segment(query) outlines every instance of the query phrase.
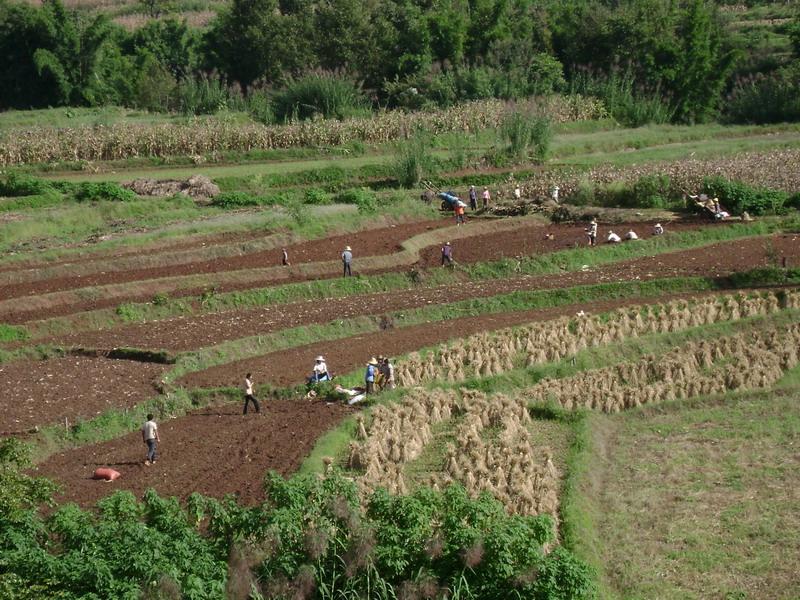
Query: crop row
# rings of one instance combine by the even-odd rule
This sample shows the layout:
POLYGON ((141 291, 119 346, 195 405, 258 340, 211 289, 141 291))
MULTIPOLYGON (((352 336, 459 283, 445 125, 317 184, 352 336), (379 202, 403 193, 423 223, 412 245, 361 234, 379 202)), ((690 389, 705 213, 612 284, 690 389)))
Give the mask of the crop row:
POLYGON ((266 126, 255 123, 239 124, 215 119, 201 120, 178 124, 119 124, 79 128, 41 128, 8 131, 0 139, 0 166, 66 161, 92 161, 115 160, 137 157, 203 156, 226 152, 243 152, 294 147, 337 146, 352 142, 381 143, 407 138, 422 128, 429 135, 456 131, 471 132, 499 125, 506 114, 516 110, 542 110, 555 121, 562 122, 594 118, 603 112, 602 104, 594 99, 572 96, 542 99, 518 105, 494 101, 474 102, 435 112, 404 113, 398 111, 380 112, 369 118, 356 118, 344 120, 314 120, 278 126, 266 126))
POLYGON ((614 412, 641 405, 747 389, 768 388, 782 376, 784 371, 798 365, 798 347, 800 343, 800 323, 781 330, 771 329, 733 336, 712 341, 692 342, 661 356, 646 356, 640 361, 584 372, 573 377, 562 379, 545 379, 525 392, 525 398, 533 402, 555 401, 567 409, 586 408, 614 412))
POLYGON ((530 177, 510 178, 507 182, 494 186, 498 198, 512 198, 514 189, 519 185, 526 199, 549 199, 554 185, 559 187, 561 197, 567 202, 582 186, 596 186, 632 184, 644 177, 663 175, 669 177, 670 195, 695 194, 702 192, 706 178, 717 176, 756 187, 777 190, 792 194, 800 188, 800 149, 784 149, 759 152, 748 152, 725 157, 683 159, 674 161, 645 163, 625 166, 602 164, 587 170, 576 167, 541 171, 530 177))
POLYGON ((644 335, 680 331, 688 328, 772 313, 780 310, 781 306, 792 307, 800 305, 800 291, 781 291, 746 295, 740 294, 711 297, 693 301, 679 300, 663 305, 623 308, 606 315, 567 317, 499 331, 492 334, 486 333, 476 334, 451 345, 442 344, 436 351, 423 356, 414 352, 396 365, 396 379, 401 386, 409 387, 437 380, 460 382, 472 377, 486 377, 504 373, 523 363, 528 366, 562 360, 586 348, 601 346, 644 335))
POLYGON ((433 426, 444 421, 459 419, 454 444, 448 444, 442 472, 432 476, 431 484, 435 489, 454 481, 462 483, 470 495, 475 497, 486 491, 501 501, 510 513, 528 515, 548 514, 557 522, 558 502, 557 494, 559 475, 553 463, 550 450, 533 446, 528 428, 531 421, 525 402, 502 395, 489 396, 479 392, 465 390, 461 393, 441 390, 427 391, 416 389, 400 404, 375 407, 368 430, 364 425, 363 419, 359 418, 359 440, 350 444, 349 467, 364 471, 358 482, 368 491, 382 486, 394 493, 407 493, 408 488, 404 474, 404 466, 418 458, 433 438, 433 426), (495 440, 486 440, 489 429, 499 432, 495 440))

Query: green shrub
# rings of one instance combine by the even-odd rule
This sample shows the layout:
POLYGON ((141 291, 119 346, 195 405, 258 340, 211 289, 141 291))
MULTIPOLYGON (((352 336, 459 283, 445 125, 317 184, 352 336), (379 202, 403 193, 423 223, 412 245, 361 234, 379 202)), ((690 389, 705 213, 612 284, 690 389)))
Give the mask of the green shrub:
POLYGON ((212 205, 227 209, 240 207, 268 205, 277 203, 277 199, 273 197, 255 196, 239 191, 231 191, 221 193, 214 197, 212 201, 212 205))
POLYGON ((338 194, 334 198, 334 202, 344 204, 355 204, 358 208, 359 212, 364 213, 372 213, 376 211, 378 206, 377 196, 373 191, 366 188, 354 188, 338 194))
POLYGON ((15 326, 3 324, 0 323, 0 342, 5 342, 20 341, 28 339, 29 335, 28 331, 23 326, 15 326))
POLYGON ((748 78, 738 80, 728 96, 724 109, 724 117, 726 121, 736 123, 753 123, 757 124, 800 121, 800 60, 793 65, 768 74, 758 73, 748 78))
POLYGON ((37 195, 41 195, 53 190, 54 186, 51 182, 28 175, 19 173, 12 171, 0 180, 0 196, 15 197, 37 195))
POLYGON ((550 119, 542 115, 527 115, 517 112, 513 112, 504 119, 500 129, 501 138, 509 144, 505 149, 505 153, 512 163, 523 162, 531 158, 538 163, 543 163, 547 156, 552 138, 552 131, 550 119))
POLYGON ((272 101, 268 94, 265 90, 258 89, 250 92, 246 99, 247 111, 255 121, 268 125, 275 123, 275 115, 272 101))
POLYGON ((392 169, 395 178, 402 187, 412 188, 418 185, 426 177, 434 171, 435 161, 430 151, 431 147, 430 136, 425 131, 418 131, 413 138, 397 144, 397 155, 392 169))
POLYGON ((314 205, 327 205, 332 203, 332 198, 331 194, 318 188, 310 188, 305 191, 304 198, 304 203, 314 205))
POLYGON ((273 98, 273 105, 276 118, 283 121, 299 119, 304 120, 318 117, 342 119, 355 116, 362 116, 369 113, 369 104, 362 90, 351 80, 324 71, 306 75, 289 81, 285 88, 276 93, 273 98))
POLYGON ((719 198, 720 203, 732 214, 740 215, 745 211, 752 215, 779 214, 784 212, 789 197, 787 193, 776 190, 752 187, 737 181, 732 181, 720 176, 705 177, 703 191, 709 196, 719 198))
POLYGON ((131 201, 136 199, 136 194, 132 191, 122 187, 118 184, 113 182, 82 182, 76 186, 74 194, 77 201, 81 202, 92 201, 131 201))
POLYGON ((669 204, 670 200, 671 183, 668 175, 643 175, 634 184, 632 188, 634 207, 648 208, 664 208, 669 204))

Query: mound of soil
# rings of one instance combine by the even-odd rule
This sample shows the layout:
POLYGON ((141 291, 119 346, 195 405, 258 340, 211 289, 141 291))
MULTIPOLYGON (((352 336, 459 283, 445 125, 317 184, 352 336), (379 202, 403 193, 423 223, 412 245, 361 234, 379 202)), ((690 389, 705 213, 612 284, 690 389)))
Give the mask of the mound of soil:
POLYGON ((207 177, 202 175, 194 175, 186 180, 170 180, 138 179, 131 182, 121 183, 122 187, 130 189, 140 196, 167 197, 180 193, 198 200, 206 200, 214 197, 220 193, 220 188, 207 177))

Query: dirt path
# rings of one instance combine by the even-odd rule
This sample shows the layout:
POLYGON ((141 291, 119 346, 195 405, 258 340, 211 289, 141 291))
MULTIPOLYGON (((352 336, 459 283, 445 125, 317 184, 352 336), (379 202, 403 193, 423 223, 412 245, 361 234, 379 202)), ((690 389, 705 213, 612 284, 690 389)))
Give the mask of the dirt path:
POLYGON ((304 400, 276 400, 262 403, 261 414, 242 415, 240 404, 228 404, 199 410, 182 417, 159 424, 160 436, 159 459, 155 465, 148 467, 143 466, 146 448, 138 431, 117 439, 56 454, 40 465, 38 474, 53 478, 63 485, 64 493, 58 498, 59 502, 70 501, 87 507, 116 490, 129 490, 140 497, 146 489, 153 488, 163 495, 184 498, 195 492, 216 497, 235 493, 243 502, 251 504, 264 499, 262 482, 267 471, 274 470, 285 475, 295 471, 310 451, 318 437, 331 428, 354 409, 338 404, 312 403, 304 400), (94 470, 102 466, 108 466, 120 472, 122 477, 112 484, 91 479, 94 470))
POLYGON ((756 238, 723 243, 704 248, 676 252, 615 263, 585 271, 474 282, 467 281, 452 285, 313 301, 171 319, 122 327, 106 331, 80 332, 48 339, 47 343, 98 348, 129 347, 183 351, 210 346, 221 342, 307 324, 322 323, 364 315, 378 315, 394 311, 527 290, 550 289, 611 282, 700 275, 714 277, 769 264, 770 260, 786 257, 790 264, 800 264, 800 246, 797 235, 781 235, 770 238, 771 242, 756 238))
POLYGON ((35 426, 64 422, 65 417, 73 424, 79 419, 91 418, 111 408, 123 408, 133 406, 156 396, 154 384, 166 367, 158 364, 75 356, 70 356, 42 361, 18 361, 6 364, 0 363, 0 388, 3 392, 0 396, 0 435, 16 435, 23 434, 35 426))

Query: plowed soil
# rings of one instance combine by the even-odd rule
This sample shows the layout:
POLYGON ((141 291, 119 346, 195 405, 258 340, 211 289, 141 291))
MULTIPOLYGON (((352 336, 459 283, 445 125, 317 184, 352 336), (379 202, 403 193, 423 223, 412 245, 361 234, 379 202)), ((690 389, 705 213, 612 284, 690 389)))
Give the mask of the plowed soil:
MULTIPOLYGON (((280 265, 282 256, 280 248, 266 251, 171 266, 167 264, 161 267, 72 276, 66 273, 64 277, 0 286, 0 297, 13 298, 79 288, 205 273, 212 273, 280 265)), ((338 259, 346 246, 352 246, 355 256, 374 256, 390 254, 399 251, 402 242, 416 235, 453 224, 448 220, 439 219, 409 223, 320 239, 287 246, 290 263, 301 264, 338 259)), ((170 258, 165 255, 165 263, 170 258)))
POLYGON ((0 435, 20 435, 34 427, 54 423, 63 423, 65 418, 71 423, 83 418, 91 418, 111 408, 123 408, 132 406, 157 396, 154 384, 165 369, 164 365, 121 360, 70 356, 42 361, 18 361, 0 365, 0 435))
POLYGON ((153 488, 163 495, 176 496, 183 499, 194 492, 216 497, 234 493, 244 502, 251 504, 264 499, 263 478, 270 469, 285 475, 295 471, 312 448, 317 438, 355 410, 340 404, 312 403, 305 400, 274 400, 261 402, 261 414, 242 415, 240 404, 230 404, 202 409, 176 419, 159 424, 160 445, 158 449, 159 457, 155 465, 144 466, 146 448, 138 431, 115 440, 55 454, 39 466, 39 474, 53 478, 63 486, 64 492, 59 499, 89 506, 113 491, 122 489, 129 490, 140 497, 146 489, 153 488), (98 467, 110 467, 123 474, 116 482, 108 483, 92 479, 92 475, 98 467))
MULTIPOLYGON (((49 309, 27 310, 24 304, 0 316, 4 322, 18 324, 33 320, 116 306, 126 301, 149 301, 155 293, 147 288, 147 281, 160 278, 274 266, 280 263, 280 250, 276 250, 210 261, 155 269, 136 270, 78 277, 66 277, 12 285, 0 286, 0 299, 91 287, 96 285, 140 281, 139 289, 123 297, 103 298, 101 289, 78 302, 57 303, 49 309)), ((511 257, 542 254, 586 244, 584 226, 568 225, 543 225, 533 224, 506 231, 478 235, 454 243, 455 261, 465 264, 511 257), (552 234, 554 239, 547 239, 544 234, 552 234)), ((356 234, 335 237, 303 243, 287 248, 292 264, 307 264, 319 261, 337 260, 344 246, 351 245, 354 250, 354 271, 375 274, 393 270, 406 270, 405 265, 394 269, 359 270, 358 257, 387 255, 399 250, 403 241, 425 231, 452 225, 449 219, 435 220, 361 232, 356 234)), ((244 284, 220 284, 214 287, 220 292, 283 284, 338 276, 338 270, 323 277, 288 271, 278 281, 273 278, 265 280, 256 274, 244 284)), ((441 265, 440 246, 448 240, 444 234, 440 242, 422 251, 418 267, 441 265)), ((705 226, 725 226, 699 221, 669 224, 670 231, 695 229, 705 226)), ((653 225, 644 223, 615 224, 618 231, 624 232, 632 227, 638 229, 645 240, 653 225)), ((203 288, 176 290, 171 296, 184 296, 200 294, 203 288)))
POLYGON ((555 318, 566 315, 573 315, 581 310, 594 313, 607 311, 618 307, 668 301, 675 298, 697 296, 692 294, 684 294, 645 299, 636 298, 568 305, 545 309, 509 312, 427 323, 410 327, 391 329, 312 344, 266 354, 262 356, 230 363, 187 375, 179 383, 189 388, 233 386, 240 384, 247 372, 251 372, 256 380, 280 387, 303 383, 312 370, 314 357, 321 354, 326 357, 329 369, 334 373, 346 373, 365 365, 370 358, 378 355, 393 356, 405 354, 424 347, 459 338, 483 331, 491 331, 530 322, 555 318))
POLYGON ((797 236, 783 235, 765 239, 756 238, 718 244, 704 248, 677 252, 616 263, 585 271, 477 282, 465 282, 454 285, 357 296, 340 299, 330 299, 187 317, 122 327, 107 331, 81 332, 50 339, 52 343, 96 348, 131 347, 185 351, 247 336, 263 334, 306 324, 321 323, 363 315, 380 315, 388 312, 524 290, 549 289, 597 283, 699 275, 715 277, 770 264, 770 261, 786 259, 789 264, 800 264, 800 247, 797 236))
MULTIPOLYGON (((139 495, 150 487, 162 494, 184 498, 194 491, 217 497, 233 492, 249 504, 263 499, 261 483, 266 472, 271 468, 285 475, 293 472, 307 455, 317 438, 354 409, 341 405, 299 400, 261 401, 262 414, 242 416, 240 403, 202 409, 160 425, 160 458, 154 467, 143 466, 145 447, 138 431, 119 439, 57 453, 40 465, 40 474, 53 478, 64 486, 63 499, 89 506, 113 490, 128 489, 139 495), (107 484, 91 479, 94 469, 108 465, 123 474, 117 482, 107 484)), ((183 383, 195 387, 205 386, 240 385, 244 374, 251 371, 257 384, 267 382, 276 385, 288 385, 302 382, 314 356, 319 353, 326 354, 331 371, 344 372, 359 368, 372 356, 379 354, 395 355, 481 331, 492 330, 527 322, 573 314, 579 310, 602 312, 626 305, 647 303, 636 299, 557 307, 544 310, 515 312, 442 322, 309 345, 191 374, 183 383)), ((650 300, 658 302, 691 295, 676 295, 650 300)))

